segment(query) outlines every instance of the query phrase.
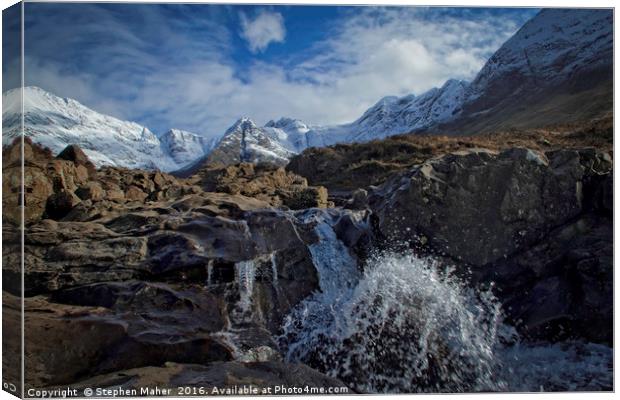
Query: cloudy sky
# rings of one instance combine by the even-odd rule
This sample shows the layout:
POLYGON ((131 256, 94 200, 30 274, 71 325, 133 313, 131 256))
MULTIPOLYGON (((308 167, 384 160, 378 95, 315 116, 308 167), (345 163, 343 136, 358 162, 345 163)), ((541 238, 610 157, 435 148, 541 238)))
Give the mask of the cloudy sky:
MULTIPOLYGON (((488 57, 524 23, 536 13, 537 9, 426 8, 306 6, 255 6, 158 4, 78 4, 26 3, 25 40, 26 84, 39 86, 60 96, 73 98, 98 111, 143 124, 158 133, 174 127, 210 136, 219 135, 239 117, 248 116, 261 124, 285 115, 314 124, 333 124, 353 121, 370 106, 386 95, 419 94, 452 78, 471 80, 488 57)), ((20 85, 5 78, 4 90, 20 85)), ((18 64, 5 63, 3 69, 4 75, 18 64)), ((13 25, 4 23, 5 32, 13 25)))

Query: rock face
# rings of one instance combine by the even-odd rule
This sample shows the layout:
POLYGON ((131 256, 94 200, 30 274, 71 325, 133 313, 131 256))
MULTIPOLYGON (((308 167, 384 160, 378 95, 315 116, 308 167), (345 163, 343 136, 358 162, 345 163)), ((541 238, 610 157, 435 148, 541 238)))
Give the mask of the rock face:
POLYGON ((235 194, 239 194, 265 201, 276 207, 284 206, 295 210, 314 207, 323 208, 328 207, 327 196, 327 190, 322 186, 314 187, 308 186, 307 179, 287 171, 281 167, 266 163, 257 164, 247 163, 236 164, 225 167, 207 166, 199 171, 190 181, 201 186, 205 191, 235 194))
MULTIPOLYGON (((110 167, 94 170, 77 146, 64 150, 62 159, 26 139, 25 146, 27 219, 25 229, 26 359, 27 383, 38 388, 69 384, 89 378, 105 380, 129 370, 140 376, 169 371, 171 363, 179 363, 181 374, 170 378, 169 384, 193 381, 198 374, 214 384, 228 385, 244 373, 264 386, 281 382, 291 384, 342 384, 304 366, 282 364, 274 338, 285 315, 299 302, 318 288, 318 278, 309 246, 317 242, 316 221, 307 221, 286 208, 326 207, 326 190, 307 186, 305 180, 278 167, 246 164, 208 171, 187 181, 163 173, 110 167)), ((6 324, 19 324, 21 284, 19 214, 4 214, 3 273, 6 324)), ((339 223, 355 211, 316 210, 318 221, 324 214, 353 252, 369 236, 367 225, 339 223)), ((15 190, 20 184, 10 175, 19 170, 19 142, 12 148, 5 148, 4 195, 3 202, 8 205, 17 198, 15 190)))
POLYGON ((457 152, 427 161, 393 178, 377 189, 370 199, 378 230, 388 243, 406 240, 413 246, 470 267, 474 280, 498 282, 511 317, 522 322, 522 330, 534 336, 575 335, 597 340, 611 341, 612 242, 608 187, 611 181, 611 159, 609 154, 592 150, 561 150, 542 153, 516 148, 500 152, 478 149, 457 152), (587 325, 602 327, 598 330, 586 329, 587 325))

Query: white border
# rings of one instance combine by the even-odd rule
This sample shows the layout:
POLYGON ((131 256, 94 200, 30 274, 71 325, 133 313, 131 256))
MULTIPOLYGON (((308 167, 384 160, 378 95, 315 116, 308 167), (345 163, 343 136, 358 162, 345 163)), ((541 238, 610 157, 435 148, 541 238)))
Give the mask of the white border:
MULTIPOLYGON (((563 1, 551 0, 540 0, 536 1, 528 0, 516 1, 492 0, 481 0, 473 1, 463 0, 453 1, 421 0, 399 1, 377 0, 373 1, 349 0, 328 1, 324 0, 305 1, 295 0, 261 0, 243 1, 235 0, 225 1, 169 0, 167 1, 110 0, 102 2, 115 3, 203 3, 228 4, 269 4, 359 5, 395 5, 418 6, 449 6, 462 7, 466 6, 493 7, 533 7, 537 8, 552 7, 567 7, 608 8, 616 6, 613 1, 593 0, 589 1, 567 0, 563 1)), ((429 395, 398 395, 399 398, 413 398, 413 396, 422 396, 426 399, 436 399, 455 398, 464 400, 477 399, 534 399, 538 398, 551 399, 600 399, 615 398, 615 393, 566 393, 522 394, 502 393, 498 394, 429 395)), ((615 188, 619 187, 617 174, 614 178, 614 211, 620 208, 620 196, 616 196, 615 188)), ((615 100, 620 85, 614 78, 614 117, 619 109, 615 100)), ((618 214, 614 212, 614 250, 616 249, 616 240, 618 232, 618 214)), ((619 59, 615 32, 614 28, 614 72, 619 59)), ((614 343, 620 343, 616 318, 614 312, 614 343)), ((614 311, 618 304, 615 295, 615 290, 618 286, 618 274, 614 273, 614 311)), ((24 82, 23 57, 24 48, 23 25, 22 18, 22 87, 24 82)), ((4 391, 0 391, 0 400, 16 399, 4 391)), ((614 385, 618 382, 618 375, 614 352, 614 385)), ((618 252, 614 252, 614 266, 619 265, 620 256, 618 252)), ((18 2, 11 0, 2 4, 2 10, 18 2)), ((307 399, 311 396, 287 396, 283 398, 298 399, 307 399)), ((614 154, 616 151, 616 127, 614 122, 614 154)), ((371 396, 377 398, 388 399, 397 395, 381 396, 371 396)), ((358 396, 338 396, 343 399, 353 399, 358 396)), ((76 1, 58 0, 59 3, 70 3, 76 1)), ((44 0, 28 0, 28 2, 44 2, 44 0)), ((23 296, 22 298, 22 331, 23 327, 23 296)), ((614 8, 614 27, 615 29, 616 14, 614 8)), ((2 22, 0 18, 0 40, 2 22)), ((2 56, 0 51, 0 65, 2 60, 2 56)), ((22 274, 22 291, 24 283, 22 274)), ((22 168, 22 184, 23 182, 23 166, 22 168)), ((22 349, 24 336, 22 334, 22 349)), ((24 377, 22 373, 22 386, 24 377)))

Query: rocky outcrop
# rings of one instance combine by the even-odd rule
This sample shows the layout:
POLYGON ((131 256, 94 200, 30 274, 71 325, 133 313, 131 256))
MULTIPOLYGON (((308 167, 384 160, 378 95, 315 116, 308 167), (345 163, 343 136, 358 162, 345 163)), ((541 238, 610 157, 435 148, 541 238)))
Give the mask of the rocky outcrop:
MULTIPOLYGON (((23 147, 24 157, 24 178, 25 224, 34 223, 42 218, 78 220, 84 220, 121 208, 130 203, 142 203, 147 200, 158 200, 176 198, 184 194, 200 192, 200 188, 195 187, 170 175, 159 172, 135 170, 113 167, 107 167, 97 170, 78 146, 70 145, 55 158, 50 151, 32 143, 30 139, 25 138, 23 147)), ((13 145, 3 149, 3 205, 6 211, 3 215, 8 223, 20 224, 20 214, 18 209, 21 181, 21 166, 22 162, 20 141, 16 141, 13 145)))
POLYGON ((608 153, 591 150, 561 150, 542 153, 523 148, 516 148, 501 152, 479 149, 458 152, 430 160, 394 177, 375 191, 370 199, 378 232, 383 235, 386 243, 407 243, 422 252, 446 258, 471 270, 474 282, 496 282, 509 315, 527 335, 555 338, 574 335, 600 341, 611 341, 612 271, 612 234, 610 186, 612 161, 608 153), (586 329, 587 325, 601 327, 596 330, 586 329))
MULTIPOLYGON (((271 164, 259 164, 243 163, 226 167, 206 165, 197 174, 187 179, 179 178, 157 171, 135 170, 117 167, 104 167, 97 170, 78 146, 70 145, 55 158, 49 150, 36 145, 26 138, 24 142, 24 152, 25 224, 31 224, 45 217, 56 220, 85 221, 113 214, 128 207, 138 207, 143 204, 174 199, 178 200, 185 195, 208 192, 221 193, 253 199, 262 202, 259 207, 270 206, 287 209, 324 208, 331 204, 327 202, 327 190, 320 186, 309 186, 306 179, 271 164)), ((21 147, 18 141, 3 150, 4 165, 3 172, 3 202, 7 223, 20 224, 20 214, 18 207, 21 183, 21 147)), ((236 199, 248 205, 248 200, 236 199)))
POLYGON ((200 186, 207 191, 234 194, 239 194, 265 201, 276 207, 285 207, 295 210, 317 207, 324 208, 328 206, 327 191, 323 186, 309 186, 305 178, 287 171, 281 167, 266 163, 257 164, 247 163, 241 163, 225 167, 207 166, 199 171, 190 181, 200 186))
MULTIPOLYGON (((611 217, 613 206, 612 160, 608 152, 583 149, 476 148, 468 145, 444 155, 436 154, 408 167, 401 166, 381 186, 355 190, 342 207, 322 209, 329 205, 324 188, 308 185, 304 178, 276 166, 243 163, 226 167, 211 166, 186 180, 159 172, 107 167, 93 172, 76 147, 67 151, 66 159, 55 158, 47 151, 26 141, 26 203, 35 205, 28 215, 24 235, 24 268, 26 323, 26 363, 31 384, 42 388, 70 384, 133 388, 144 382, 160 382, 164 386, 202 383, 227 387, 241 381, 261 386, 311 384, 329 386, 342 384, 304 366, 286 363, 276 340, 284 319, 296 305, 321 290, 329 262, 347 252, 348 275, 371 266, 373 250, 413 248, 418 254, 431 255, 445 266, 452 266, 475 287, 493 284, 509 323, 516 326, 524 339, 560 340, 575 337, 599 343, 611 343, 613 254, 611 217)), ((3 289, 5 330, 19 325, 21 285, 21 236, 16 218, 19 181, 12 180, 21 162, 16 147, 4 149, 4 203, 8 205, 3 232, 3 289)), ((19 349, 18 334, 7 340, 8 348, 19 349)))
MULTIPOLYGON (((39 386, 63 385, 81 378, 134 368, 159 367, 167 362, 202 364, 210 368, 212 361, 241 360, 269 361, 280 358, 278 348, 273 339, 285 315, 299 302, 318 288, 318 278, 308 246, 317 240, 313 224, 302 222, 293 214, 266 208, 243 211, 242 206, 232 210, 232 198, 222 202, 206 194, 185 196, 177 202, 157 203, 151 208, 145 208, 84 222, 43 220, 28 227, 25 236, 26 327, 27 366, 32 373, 28 381, 39 386), (72 367, 59 367, 66 362, 72 367)), ((19 296, 19 235, 13 235, 14 239, 5 241, 4 278, 5 297, 19 296)), ((337 230, 353 247, 363 239, 363 226, 341 226, 337 230)), ((295 379, 321 376, 304 367, 293 367, 302 368, 295 379)), ((245 369, 243 364, 230 364, 232 368, 245 369)), ((10 237, 11 229, 5 228, 6 237, 10 237)), ((248 206, 266 205, 257 201, 248 206)), ((19 318, 17 305, 13 317, 19 318)))

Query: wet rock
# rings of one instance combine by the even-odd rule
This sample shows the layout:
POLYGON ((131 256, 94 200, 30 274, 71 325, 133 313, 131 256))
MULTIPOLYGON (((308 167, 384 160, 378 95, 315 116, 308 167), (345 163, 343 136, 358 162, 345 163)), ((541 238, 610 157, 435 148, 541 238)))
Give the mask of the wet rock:
POLYGON ((591 341, 611 343, 612 287, 612 224, 609 212, 611 172, 609 155, 592 150, 559 150, 540 154, 527 149, 512 149, 501 152, 473 149, 430 160, 395 177, 373 192, 370 200, 375 226, 387 244, 397 244, 404 241, 419 251, 448 259, 461 266, 462 273, 476 285, 494 283, 509 320, 516 325, 523 336, 535 340, 563 340, 567 338, 584 338, 591 341))
POLYGON ((613 230, 611 220, 603 216, 589 213, 577 220, 552 231, 544 241, 521 253, 515 255, 502 263, 489 266, 484 281, 496 281, 508 317, 518 328, 523 336, 534 339, 561 340, 568 338, 585 338, 589 341, 612 344, 613 308, 613 230))
POLYGON ((368 205, 368 191, 360 188, 361 189, 357 189, 352 193, 351 198, 346 205, 347 208, 356 209, 365 209, 368 205))
POLYGON ((162 232, 149 237, 148 242, 148 271, 152 274, 168 274, 175 271, 179 271, 178 279, 183 280, 190 279, 205 282, 208 277, 208 272, 209 258, 203 253, 202 248, 194 239, 174 232, 162 232))
MULTIPOLYGON (((32 383, 40 387, 67 384, 83 379, 112 372, 176 362, 205 364, 237 358, 245 362, 278 362, 281 358, 273 337, 291 308, 318 289, 318 276, 308 246, 318 240, 314 223, 302 222, 289 208, 326 206, 327 194, 323 188, 307 186, 305 179, 272 166, 244 164, 191 180, 174 178, 164 173, 108 167, 93 172, 87 168, 88 161, 79 148, 69 148, 58 158, 39 146, 27 143, 26 202, 34 204, 25 232, 23 277, 27 299, 27 368, 33 371, 32 383), (206 185, 211 177, 218 186, 218 192, 205 191, 197 183, 206 185)), ((5 296, 19 296, 22 277, 19 228, 8 223, 4 228, 3 277, 5 296)), ((17 201, 20 182, 12 179, 5 165, 4 190, 17 201)), ((362 235, 353 233, 360 226, 352 220, 352 226, 340 225, 341 234, 353 243, 360 243, 362 235)), ((14 147, 4 149, 5 156, 20 162, 14 147)), ((8 205, 9 195, 2 199, 8 205)))

